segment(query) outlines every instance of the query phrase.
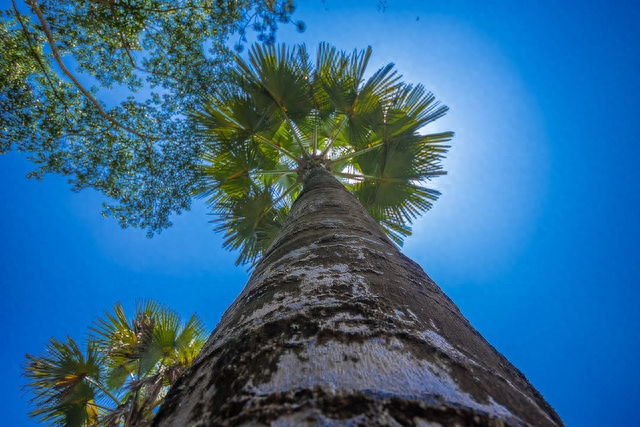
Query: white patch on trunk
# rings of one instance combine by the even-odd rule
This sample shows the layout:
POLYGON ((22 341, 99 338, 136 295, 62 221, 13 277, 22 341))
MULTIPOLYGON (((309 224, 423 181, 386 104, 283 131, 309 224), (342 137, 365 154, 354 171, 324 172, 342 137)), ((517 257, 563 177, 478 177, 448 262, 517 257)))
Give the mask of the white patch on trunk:
POLYGON ((391 395, 402 398, 421 400, 432 400, 437 404, 444 404, 454 407, 458 405, 489 414, 504 420, 519 420, 508 409, 490 399, 489 403, 480 403, 467 393, 460 390, 455 381, 446 370, 429 361, 416 359, 397 339, 390 345, 381 339, 371 339, 363 343, 330 341, 320 346, 313 342, 303 342, 307 349, 301 353, 288 350, 279 358, 277 371, 273 372, 269 382, 252 386, 250 392, 265 396, 275 392, 288 392, 298 389, 312 389, 318 385, 326 391, 337 390, 344 392, 358 391, 380 395, 391 395))
POLYGON ((294 268, 287 268, 287 273, 282 280, 294 280, 298 282, 299 290, 293 295, 283 292, 278 292, 266 303, 260 308, 247 315, 242 317, 241 323, 250 323, 257 320, 262 324, 267 315, 273 318, 286 318, 292 314, 289 310, 282 311, 283 306, 298 311, 310 306, 327 306, 340 301, 330 296, 332 287, 342 284, 351 286, 353 297, 360 297, 373 298, 369 290, 366 280, 361 275, 349 272, 349 266, 345 264, 336 264, 330 267, 306 265, 294 268))
POLYGON ((358 274, 349 272, 350 268, 345 264, 336 264, 332 266, 301 266, 297 268, 292 268, 286 277, 300 277, 300 296, 306 298, 312 293, 316 293, 324 288, 329 290, 334 286, 341 284, 350 285, 352 288, 352 297, 370 297, 371 295, 365 278, 358 274))

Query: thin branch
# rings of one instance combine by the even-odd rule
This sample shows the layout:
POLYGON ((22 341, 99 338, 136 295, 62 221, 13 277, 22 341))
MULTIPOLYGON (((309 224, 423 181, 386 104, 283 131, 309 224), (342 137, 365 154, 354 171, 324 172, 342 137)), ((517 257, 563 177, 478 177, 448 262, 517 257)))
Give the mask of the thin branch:
POLYGON ((133 69, 138 69, 138 68, 131 52, 128 46, 128 42, 126 40, 122 32, 118 31, 118 34, 123 47, 128 57, 130 63, 133 69))
MULTIPOLYGON (((99 114, 115 126, 144 139, 158 140, 160 138, 157 138, 142 134, 131 128, 123 124, 104 111, 98 100, 95 99, 90 93, 65 66, 58 50, 51 30, 41 10, 38 5, 36 0, 25 0, 36 15, 44 31, 53 55, 58 65, 62 71, 74 84, 80 91, 96 108, 99 114)), ((148 149, 150 147, 147 142, 148 149)))
MULTIPOLYGON (((237 26, 236 30, 239 35, 237 44, 241 44, 246 41, 246 36, 245 38, 246 30, 251 22, 256 17, 257 13, 257 11, 250 15, 248 14, 244 16, 249 16, 244 27, 237 26)), ((244 20, 244 17, 241 19, 244 20)))

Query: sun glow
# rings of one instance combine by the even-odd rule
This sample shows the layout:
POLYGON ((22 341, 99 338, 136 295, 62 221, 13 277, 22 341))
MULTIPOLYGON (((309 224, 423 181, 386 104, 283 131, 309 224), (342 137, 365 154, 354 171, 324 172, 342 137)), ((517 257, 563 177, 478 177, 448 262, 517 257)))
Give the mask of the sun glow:
POLYGON ((325 26, 314 17, 315 27, 322 28, 322 32, 281 38, 283 42, 311 44, 314 39, 325 40, 347 51, 370 44, 374 50, 369 68, 370 73, 390 62, 394 62, 406 82, 422 84, 450 109, 448 114, 423 128, 424 134, 454 130, 455 136, 443 164, 446 175, 430 181, 428 186, 443 193, 432 209, 412 224, 413 237, 407 239, 403 250, 429 270, 464 263, 466 270, 446 271, 464 281, 466 277, 478 281, 488 280, 505 272, 535 231, 537 216, 546 195, 549 165, 544 123, 535 98, 509 60, 489 38, 462 22, 446 16, 421 14, 420 25, 407 25, 415 19, 415 11, 405 13, 389 11, 384 14, 372 15, 365 25, 354 25, 349 16, 337 8, 327 12, 325 26), (394 28, 393 38, 389 38, 385 28, 394 28))

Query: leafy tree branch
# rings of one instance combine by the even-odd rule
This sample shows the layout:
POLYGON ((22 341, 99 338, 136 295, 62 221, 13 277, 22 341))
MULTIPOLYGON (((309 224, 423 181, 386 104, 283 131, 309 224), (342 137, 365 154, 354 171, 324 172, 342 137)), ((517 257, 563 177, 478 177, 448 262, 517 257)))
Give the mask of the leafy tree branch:
MULTIPOLYGON (((95 107, 101 116, 115 126, 119 127, 141 138, 154 140, 158 138, 142 134, 128 126, 121 123, 110 115, 105 112, 98 100, 93 97, 90 93, 70 71, 66 67, 61 57, 57 47, 51 30, 36 0, 26 0, 26 2, 31 8, 37 17, 46 36, 49 46, 58 66, 61 70, 73 83, 80 91, 95 107)), ((19 13, 15 4, 15 0, 11 0, 17 15, 19 13)))

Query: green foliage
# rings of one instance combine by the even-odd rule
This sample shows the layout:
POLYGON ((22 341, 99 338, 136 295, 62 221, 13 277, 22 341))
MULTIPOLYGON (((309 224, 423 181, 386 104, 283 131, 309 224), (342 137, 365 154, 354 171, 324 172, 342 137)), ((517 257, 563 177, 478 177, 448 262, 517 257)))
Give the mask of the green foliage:
POLYGON ((155 410, 161 403, 168 389, 195 358, 206 341, 207 332, 201 320, 194 314, 185 324, 177 313, 154 301, 150 300, 139 304, 132 319, 127 318, 121 305, 117 303, 112 310, 96 320, 88 337, 84 352, 70 336, 65 343, 52 338, 47 346, 45 356, 27 355, 24 374, 29 381, 25 388, 31 393, 33 408, 30 415, 49 425, 70 427, 97 426, 149 426, 155 410))
POLYGON ((96 390, 88 379, 92 378, 100 381, 102 358, 93 345, 88 345, 84 353, 72 338, 68 337, 66 343, 58 341, 52 338, 46 349, 46 356, 38 357, 27 355, 27 367, 25 373, 31 381, 29 385, 33 395, 33 401, 39 403, 30 414, 51 425, 76 426, 92 425, 97 419, 96 390))
POLYGON ((196 180, 194 169, 203 150, 202 138, 196 133, 194 123, 185 113, 193 108, 197 99, 226 78, 227 63, 233 57, 227 46, 229 38, 237 36, 240 43, 246 40, 247 31, 254 31, 264 42, 272 42, 277 24, 289 22, 293 7, 291 0, 247 1, 215 0, 27 0, 20 6, 13 0, 13 8, 3 12, 0 24, 0 152, 16 149, 27 153, 38 168, 30 175, 37 178, 52 172, 68 176, 73 189, 94 188, 109 197, 103 213, 117 218, 122 226, 139 226, 152 234, 170 226, 170 215, 189 209, 196 180))
POLYGON ((391 63, 365 79, 371 48, 349 54, 322 43, 318 49, 314 65, 304 45, 294 47, 253 45, 247 62, 236 56, 229 83, 215 87, 197 111, 190 116, 201 124, 200 132, 208 138, 201 168, 199 194, 207 198, 218 223, 218 230, 225 232, 225 247, 241 249, 237 263, 252 262, 268 248, 300 190, 300 175, 310 162, 323 164, 351 190, 381 227, 398 243, 411 233, 409 225, 420 213, 430 208, 440 193, 425 186, 428 181, 444 173, 441 163, 453 133, 421 134, 423 127, 444 115, 448 110, 420 85, 404 84, 391 63))

